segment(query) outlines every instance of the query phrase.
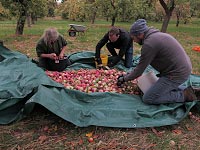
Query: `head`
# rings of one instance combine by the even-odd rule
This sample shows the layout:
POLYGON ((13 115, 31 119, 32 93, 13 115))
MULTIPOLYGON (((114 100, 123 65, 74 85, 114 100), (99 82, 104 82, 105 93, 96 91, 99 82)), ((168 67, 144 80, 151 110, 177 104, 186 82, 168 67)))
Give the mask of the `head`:
POLYGON ((138 19, 135 23, 133 23, 130 29, 130 33, 131 37, 133 40, 135 42, 141 45, 143 44, 144 34, 149 28, 146 24, 147 23, 146 20, 142 19, 138 19))
POLYGON ((109 31, 109 39, 112 43, 113 42, 117 41, 120 35, 120 30, 118 28, 114 27, 112 27, 109 31))
POLYGON ((45 30, 42 37, 43 37, 45 42, 47 45, 51 43, 54 43, 58 38, 59 34, 56 28, 49 28, 45 30))

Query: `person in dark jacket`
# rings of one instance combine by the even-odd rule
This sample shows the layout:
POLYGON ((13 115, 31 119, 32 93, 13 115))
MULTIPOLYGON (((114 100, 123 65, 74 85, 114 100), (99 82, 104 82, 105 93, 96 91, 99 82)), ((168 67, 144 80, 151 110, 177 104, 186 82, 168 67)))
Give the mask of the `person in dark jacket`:
POLYGON ((176 39, 167 33, 163 33, 158 30, 153 28, 149 28, 146 24, 146 20, 142 19, 139 19, 131 26, 130 33, 133 40, 141 45, 142 45, 141 51, 141 55, 140 60, 137 66, 131 72, 124 75, 119 75, 117 83, 119 86, 125 82, 136 79, 141 76, 145 69, 150 65, 159 72, 159 78, 153 86, 151 86, 143 96, 143 102, 150 104, 160 104, 178 102, 185 102, 190 101, 197 100, 197 98, 192 87, 191 86, 184 89, 180 87, 189 77, 191 73, 192 69, 192 65, 190 59, 181 45, 176 39))
POLYGON ((52 71, 63 71, 67 66, 71 65, 71 63, 69 59, 65 56, 65 52, 67 48, 67 42, 63 37, 63 36, 59 34, 56 28, 49 28, 45 30, 42 36, 38 42, 36 46, 36 51, 37 55, 39 58, 39 66, 45 69, 52 71))
POLYGON ((112 27, 104 36, 98 43, 96 46, 96 49, 95 58, 98 65, 100 68, 102 65, 102 61, 100 57, 100 51, 102 47, 106 44, 106 46, 108 50, 112 56, 112 58, 108 65, 108 67, 112 67, 117 64, 121 59, 122 61, 124 54, 125 56, 125 61, 124 63, 125 67, 129 68, 132 66, 133 52, 133 42, 131 38, 129 33, 123 29, 114 27, 112 27), (119 50, 118 54, 115 49, 119 49, 119 50))

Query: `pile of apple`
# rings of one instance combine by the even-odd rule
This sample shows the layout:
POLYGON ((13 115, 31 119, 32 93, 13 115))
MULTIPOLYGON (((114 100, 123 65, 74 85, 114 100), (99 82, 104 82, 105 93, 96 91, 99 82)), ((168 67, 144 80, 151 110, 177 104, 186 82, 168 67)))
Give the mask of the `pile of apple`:
POLYGON ((61 72, 51 71, 46 71, 46 74, 50 77, 55 81, 62 84, 68 89, 72 89, 77 90, 88 93, 95 92, 113 92, 127 94, 134 94, 138 95, 142 94, 136 83, 136 80, 125 82, 122 87, 118 87, 116 84, 118 76, 122 74, 125 74, 125 72, 114 69, 107 70, 99 69, 81 69, 79 70, 70 70, 61 72))

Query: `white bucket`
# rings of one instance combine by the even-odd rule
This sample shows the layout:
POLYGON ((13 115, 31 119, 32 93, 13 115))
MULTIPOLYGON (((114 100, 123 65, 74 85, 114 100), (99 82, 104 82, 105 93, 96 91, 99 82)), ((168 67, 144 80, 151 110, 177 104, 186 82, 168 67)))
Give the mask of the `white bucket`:
POLYGON ((143 93, 146 93, 151 86, 153 86, 158 79, 158 77, 151 71, 149 72, 144 74, 137 79, 137 84, 139 88, 140 88, 143 93))

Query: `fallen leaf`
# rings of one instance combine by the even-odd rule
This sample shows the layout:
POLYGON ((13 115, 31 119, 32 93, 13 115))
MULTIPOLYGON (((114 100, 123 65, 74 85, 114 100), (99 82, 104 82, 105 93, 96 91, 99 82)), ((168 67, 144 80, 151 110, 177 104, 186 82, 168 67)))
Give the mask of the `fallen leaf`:
POLYGON ((164 132, 165 134, 165 131, 159 132, 161 131, 157 131, 155 128, 151 128, 154 134, 155 134, 160 137, 161 136, 162 136, 164 132))
POLYGON ((43 143, 47 138, 47 136, 43 135, 38 138, 40 143, 43 143))
POLYGON ((186 127, 188 131, 192 131, 194 129, 188 125, 186 125, 186 127))
POLYGON ((176 130, 172 130, 173 133, 177 135, 183 134, 182 133, 182 131, 178 129, 174 129, 176 130))
POLYGON ((86 136, 87 137, 92 137, 93 133, 94 132, 89 132, 91 133, 87 133, 86 136))

